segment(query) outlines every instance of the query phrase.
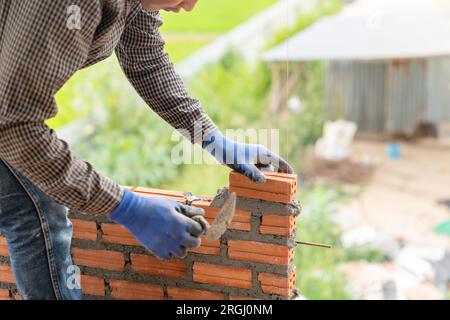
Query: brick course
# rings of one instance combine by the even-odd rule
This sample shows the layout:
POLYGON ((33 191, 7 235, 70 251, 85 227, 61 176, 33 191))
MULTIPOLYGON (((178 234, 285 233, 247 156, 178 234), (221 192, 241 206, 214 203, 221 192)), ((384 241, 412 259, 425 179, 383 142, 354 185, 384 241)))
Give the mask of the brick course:
POLYGON ((128 300, 158 300, 163 299, 164 293, 162 287, 156 285, 152 285, 135 282, 120 280, 111 280, 110 284, 111 292, 111 296, 114 298, 128 300))
POLYGON ((72 254, 73 262, 78 265, 83 266, 101 269, 123 272, 125 263, 124 257, 122 253, 113 251, 103 250, 88 249, 76 248, 72 248, 72 254))
POLYGON ((97 226, 95 222, 96 221, 86 221, 78 219, 72 219, 73 229, 73 238, 84 240, 92 241, 96 241, 97 239, 97 226))
POLYGON ((169 298, 173 300, 224 300, 224 294, 222 293, 206 291, 193 289, 175 288, 169 287, 167 290, 169 298))
POLYGON ((252 289, 252 273, 250 269, 232 267, 196 262, 193 267, 193 278, 194 282, 201 282, 214 284, 222 286, 228 286, 241 288, 246 289, 252 289))
MULTIPOLYGON (((266 173, 267 184, 255 184, 241 174, 230 172, 230 187, 220 190, 216 197, 200 196, 201 200, 193 200, 191 204, 204 209, 206 219, 212 222, 219 212, 220 201, 228 192, 235 191, 238 197, 236 214, 227 231, 219 241, 207 243, 203 236, 201 246, 190 251, 186 259, 174 259, 170 261, 161 261, 153 256, 123 227, 112 223, 104 217, 97 217, 71 212, 70 216, 73 224, 73 237, 72 256, 74 261, 81 269, 81 284, 87 299, 211 299, 215 300, 228 299, 232 300, 251 299, 289 299, 295 297, 295 269, 292 262, 294 253, 292 246, 296 227, 296 215, 301 211, 298 203, 294 201, 297 185, 297 176, 277 173, 266 173)), ((19 299, 14 284, 14 279, 8 261, 8 251, 5 239, 0 235, 0 299, 19 299)), ((140 187, 131 187, 132 191, 144 196, 161 197, 187 204, 189 199, 183 192, 171 191, 140 187)))

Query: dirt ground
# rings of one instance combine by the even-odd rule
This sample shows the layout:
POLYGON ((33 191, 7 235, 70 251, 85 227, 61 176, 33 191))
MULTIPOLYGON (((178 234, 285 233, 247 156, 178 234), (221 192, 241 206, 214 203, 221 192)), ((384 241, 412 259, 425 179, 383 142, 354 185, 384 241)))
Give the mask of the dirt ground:
POLYGON ((424 139, 412 142, 400 142, 400 158, 396 160, 389 159, 387 155, 388 146, 387 142, 356 139, 353 147, 352 160, 373 165, 374 169, 372 177, 364 188, 360 196, 346 205, 341 212, 345 212, 352 227, 359 225, 369 225, 391 234, 408 243, 443 246, 450 249, 450 237, 445 235, 438 235, 433 232, 433 228, 440 223, 450 218, 450 209, 442 202, 450 200, 450 146, 433 139, 424 139))

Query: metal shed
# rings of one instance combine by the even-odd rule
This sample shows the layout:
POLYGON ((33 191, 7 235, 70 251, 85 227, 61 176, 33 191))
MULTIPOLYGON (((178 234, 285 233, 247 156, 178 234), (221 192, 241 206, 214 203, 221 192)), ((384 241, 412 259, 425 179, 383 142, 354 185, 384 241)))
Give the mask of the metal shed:
MULTIPOLYGON (((327 115, 331 118, 341 117, 357 122, 360 131, 367 132, 400 133, 411 135, 420 123, 436 124, 450 120, 450 1, 442 0, 360 0, 345 7, 341 13, 335 16, 322 19, 309 28, 263 54, 263 59, 271 65, 275 73, 285 62, 325 61, 325 92, 324 103, 327 115)), ((276 74, 274 79, 280 78, 276 74)))

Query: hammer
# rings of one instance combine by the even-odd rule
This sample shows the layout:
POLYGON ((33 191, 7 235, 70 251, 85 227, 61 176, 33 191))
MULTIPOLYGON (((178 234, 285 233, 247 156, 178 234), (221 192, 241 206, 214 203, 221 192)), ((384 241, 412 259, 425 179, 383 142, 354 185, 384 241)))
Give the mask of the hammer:
POLYGON ((227 198, 221 208, 218 214, 214 220, 211 225, 209 224, 203 216, 195 216, 191 218, 198 222, 202 227, 205 234, 205 238, 207 242, 211 242, 219 240, 221 236, 225 233, 235 214, 236 208, 236 195, 233 191, 233 193, 228 194, 227 198))

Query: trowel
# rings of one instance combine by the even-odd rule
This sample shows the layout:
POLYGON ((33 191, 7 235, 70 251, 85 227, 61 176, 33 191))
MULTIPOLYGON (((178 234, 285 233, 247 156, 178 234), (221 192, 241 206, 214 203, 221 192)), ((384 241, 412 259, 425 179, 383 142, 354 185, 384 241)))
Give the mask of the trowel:
POLYGON ((233 191, 233 193, 229 193, 217 216, 211 224, 208 223, 203 216, 196 216, 192 218, 201 224, 204 230, 205 238, 207 242, 211 242, 219 240, 221 236, 225 233, 235 214, 236 208, 236 195, 233 191))

